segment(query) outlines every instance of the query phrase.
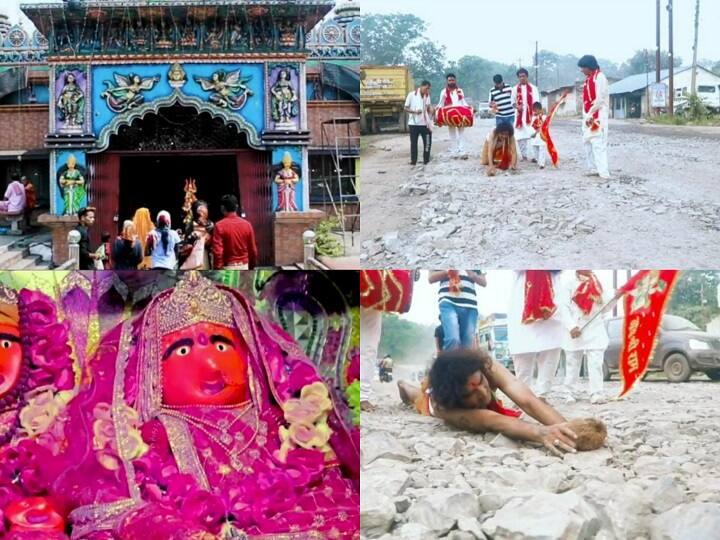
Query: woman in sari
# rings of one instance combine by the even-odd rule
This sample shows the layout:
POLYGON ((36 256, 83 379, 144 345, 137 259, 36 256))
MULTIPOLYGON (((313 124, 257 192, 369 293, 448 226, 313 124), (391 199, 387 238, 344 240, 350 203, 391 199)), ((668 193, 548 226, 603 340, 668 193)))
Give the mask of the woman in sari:
POLYGON ((19 214, 24 212, 26 204, 26 196, 25 187, 15 178, 8 186, 4 195, 4 200, 0 201, 0 212, 11 214, 19 214))
MULTIPOLYGON (((151 219, 151 215, 148 208, 143 207, 136 210, 132 221, 135 228, 136 233, 141 244, 141 253, 145 254, 146 244, 146 240, 155 227, 151 219)), ((150 269, 152 257, 146 255, 137 269, 150 269)))
POLYGON ((92 374, 89 384, 70 406, 73 433, 64 455, 66 470, 52 486, 69 509, 74 539, 142 539, 231 538, 301 540, 316 538, 359 538, 359 441, 350 435, 317 371, 293 341, 276 326, 257 316, 251 304, 237 291, 216 285, 192 272, 173 289, 160 293, 137 319, 125 322, 105 336, 91 362, 92 374))

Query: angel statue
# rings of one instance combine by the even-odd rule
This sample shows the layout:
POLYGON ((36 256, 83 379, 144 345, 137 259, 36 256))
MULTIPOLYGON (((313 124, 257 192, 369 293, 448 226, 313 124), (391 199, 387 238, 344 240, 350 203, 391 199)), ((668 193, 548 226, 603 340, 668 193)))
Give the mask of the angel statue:
POLYGON ((203 90, 211 93, 209 97, 209 101, 220 107, 235 110, 241 109, 244 105, 248 97, 253 95, 252 90, 246 85, 252 78, 252 76, 242 77, 240 70, 228 73, 223 70, 219 70, 212 74, 211 79, 207 79, 197 76, 194 77, 195 81, 200 84, 203 90))
POLYGON ((130 74, 126 76, 114 73, 115 84, 111 81, 103 81, 108 88, 101 93, 101 98, 105 99, 109 108, 113 111, 119 113, 138 106, 144 102, 144 98, 142 92, 151 90, 160 79, 160 75, 142 79, 140 75, 134 74, 130 74))

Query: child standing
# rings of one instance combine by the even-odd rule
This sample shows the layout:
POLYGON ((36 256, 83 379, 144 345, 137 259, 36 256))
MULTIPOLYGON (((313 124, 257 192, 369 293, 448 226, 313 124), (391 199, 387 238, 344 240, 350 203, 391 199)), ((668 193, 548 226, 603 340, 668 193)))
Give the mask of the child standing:
POLYGON ((95 270, 103 270, 110 267, 109 263, 110 245, 110 234, 107 232, 103 232, 101 239, 101 243, 96 252, 96 257, 94 261, 95 270))
POLYGON ((547 143, 543 137, 542 132, 542 127, 547 117, 544 113, 542 105, 539 101, 533 104, 533 111, 532 126, 535 131, 535 133, 532 138, 533 157, 532 161, 538 163, 540 169, 544 169, 546 164, 546 157, 548 153, 547 143))

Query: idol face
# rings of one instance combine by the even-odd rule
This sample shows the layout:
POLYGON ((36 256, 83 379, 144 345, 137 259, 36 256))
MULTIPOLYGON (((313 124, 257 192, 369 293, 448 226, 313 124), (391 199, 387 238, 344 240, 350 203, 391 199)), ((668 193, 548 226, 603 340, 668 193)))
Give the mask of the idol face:
POLYGON ((162 355, 163 404, 173 406, 198 405, 233 405, 248 401, 249 395, 247 351, 236 333, 224 326, 211 323, 199 323, 163 336, 161 349, 162 355))
POLYGON ((18 327, 11 324, 0 324, 0 399, 7 395, 15 389, 19 383, 22 367, 22 352, 19 331, 18 327))

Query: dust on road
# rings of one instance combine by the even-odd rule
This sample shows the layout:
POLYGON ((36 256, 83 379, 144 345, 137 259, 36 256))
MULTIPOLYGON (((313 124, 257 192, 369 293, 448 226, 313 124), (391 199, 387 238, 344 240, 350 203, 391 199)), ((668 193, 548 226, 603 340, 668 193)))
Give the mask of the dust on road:
POLYGON ((364 137, 362 155, 363 180, 362 257, 364 267, 492 267, 496 268, 621 267, 663 266, 706 267, 716 266, 720 225, 720 151, 720 128, 699 128, 643 125, 628 121, 610 121, 609 158, 612 179, 608 181, 586 176, 579 120, 556 119, 551 130, 560 155, 559 168, 540 170, 534 163, 520 162, 519 170, 488 179, 478 160, 483 140, 494 124, 494 120, 481 120, 466 132, 468 160, 449 158, 447 129, 434 130, 433 159, 426 167, 409 165, 409 142, 406 133, 364 137))

